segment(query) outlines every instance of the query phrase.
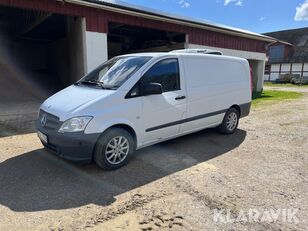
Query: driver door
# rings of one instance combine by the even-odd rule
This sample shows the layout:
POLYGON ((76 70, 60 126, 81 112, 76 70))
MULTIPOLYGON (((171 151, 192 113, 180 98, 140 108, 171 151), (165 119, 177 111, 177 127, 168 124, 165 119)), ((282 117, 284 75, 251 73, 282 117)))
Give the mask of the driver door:
POLYGON ((141 88, 147 84, 152 83, 157 83, 161 84, 163 93, 158 95, 148 95, 142 96, 142 118, 141 118, 143 126, 143 145, 149 144, 161 140, 177 135, 180 131, 181 122, 184 118, 187 106, 186 103, 186 98, 185 81, 180 72, 179 61, 177 58, 168 58, 159 61, 150 68, 141 79, 141 88))

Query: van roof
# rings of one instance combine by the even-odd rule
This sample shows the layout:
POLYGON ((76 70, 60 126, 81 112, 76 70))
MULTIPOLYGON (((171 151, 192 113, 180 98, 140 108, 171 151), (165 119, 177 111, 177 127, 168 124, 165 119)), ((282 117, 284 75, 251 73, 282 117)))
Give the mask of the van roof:
POLYGON ((167 57, 173 56, 174 57, 182 57, 180 56, 189 57, 208 57, 218 59, 226 59, 233 60, 244 61, 246 62, 247 60, 243 58, 231 56, 221 55, 206 54, 194 53, 179 53, 161 52, 147 52, 143 53, 136 53, 121 55, 122 57, 129 56, 149 56, 157 58, 166 56, 167 57))
POLYGON ((199 49, 193 48, 195 49, 182 49, 170 51, 169 53, 192 53, 207 54, 218 55, 222 55, 222 52, 218 51, 219 50, 205 49, 199 49))

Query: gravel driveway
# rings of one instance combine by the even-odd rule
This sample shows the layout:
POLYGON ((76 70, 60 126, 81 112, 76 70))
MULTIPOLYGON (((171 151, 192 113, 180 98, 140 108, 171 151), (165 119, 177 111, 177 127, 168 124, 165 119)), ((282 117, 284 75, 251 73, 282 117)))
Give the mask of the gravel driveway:
POLYGON ((82 166, 65 161, 43 150, 35 134, 17 135, 0 138, 0 230, 14 230, 18 229, 41 230, 194 230, 305 230, 308 226, 308 93, 304 97, 295 101, 287 101, 265 106, 254 108, 250 116, 242 120, 237 132, 230 136, 223 136, 210 129, 140 150, 128 165, 121 169, 111 172, 104 172, 94 165, 82 166), (244 219, 250 211, 263 214, 263 220, 258 217, 254 220, 244 219), (295 218, 289 220, 283 219, 291 217, 280 215, 289 211, 296 212, 295 218), (273 216, 264 216, 275 212, 279 215, 276 222, 270 222, 273 216))

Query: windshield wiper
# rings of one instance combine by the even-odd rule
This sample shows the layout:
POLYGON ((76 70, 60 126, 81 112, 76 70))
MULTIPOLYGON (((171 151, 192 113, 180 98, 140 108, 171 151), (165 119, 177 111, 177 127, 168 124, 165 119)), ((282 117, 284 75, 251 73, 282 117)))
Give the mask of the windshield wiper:
POLYGON ((97 81, 93 81, 89 80, 87 81, 83 81, 75 83, 78 84, 82 84, 89 85, 93 85, 101 87, 103 89, 105 89, 104 84, 103 82, 97 81))
POLYGON ((116 90, 121 86, 116 85, 112 86, 111 84, 110 86, 108 85, 106 86, 104 86, 106 90, 116 90))

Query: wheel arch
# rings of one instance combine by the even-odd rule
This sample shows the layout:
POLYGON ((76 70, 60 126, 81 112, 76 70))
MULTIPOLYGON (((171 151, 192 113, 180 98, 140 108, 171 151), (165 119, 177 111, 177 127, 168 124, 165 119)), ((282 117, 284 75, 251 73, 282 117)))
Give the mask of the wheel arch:
POLYGON ((137 139, 137 135, 134 129, 129 125, 122 123, 118 123, 120 124, 116 124, 111 126, 104 131, 106 131, 113 128, 121 128, 129 132, 132 136, 134 140, 135 149, 137 148, 137 144, 138 140, 137 139))
POLYGON ((239 113, 239 117, 241 117, 241 109, 239 105, 234 104, 234 105, 231 106, 230 109, 232 108, 236 109, 239 113))
POLYGON ((125 130, 131 134, 134 140, 135 149, 137 148, 138 144, 138 138, 136 130, 133 127, 126 123, 120 122, 118 123, 110 124, 104 128, 102 132, 100 134, 96 142, 95 146, 96 146, 99 139, 109 130, 113 128, 120 128, 125 130))

